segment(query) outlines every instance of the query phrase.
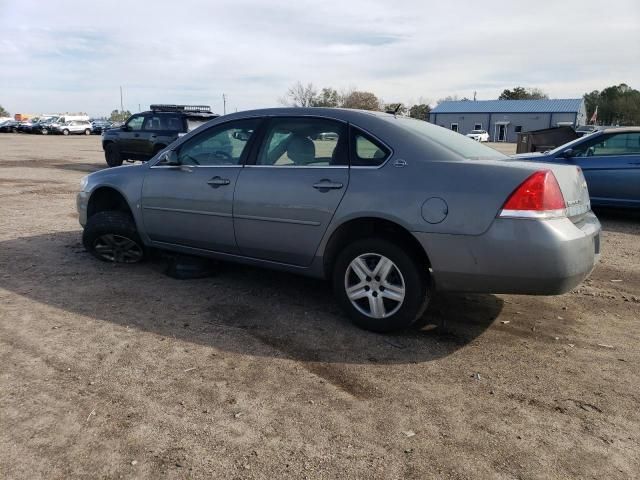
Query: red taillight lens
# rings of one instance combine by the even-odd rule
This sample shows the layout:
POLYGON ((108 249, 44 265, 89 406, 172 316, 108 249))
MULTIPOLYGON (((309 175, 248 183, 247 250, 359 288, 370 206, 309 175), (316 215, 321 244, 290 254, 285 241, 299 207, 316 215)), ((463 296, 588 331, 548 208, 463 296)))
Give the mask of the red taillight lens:
POLYGON ((554 174, 549 170, 543 170, 534 173, 525 180, 509 197, 503 207, 503 210, 514 211, 545 211, 565 209, 566 205, 560 188, 554 174))

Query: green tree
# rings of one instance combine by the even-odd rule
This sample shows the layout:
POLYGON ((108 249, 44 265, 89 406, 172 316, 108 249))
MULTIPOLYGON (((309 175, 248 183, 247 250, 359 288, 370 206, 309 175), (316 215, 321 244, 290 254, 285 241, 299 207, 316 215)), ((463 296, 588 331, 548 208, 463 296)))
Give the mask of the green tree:
POLYGON ((431 110, 430 106, 427 104, 416 104, 409 108, 409 115, 410 117, 422 120, 428 120, 429 114, 431 110))
POLYGON ((0 105, 0 117, 9 117, 10 115, 11 114, 0 105))
POLYGON ((606 88, 601 91, 595 90, 590 93, 584 95, 588 119, 590 120, 597 106, 598 109, 597 123, 604 125, 636 125, 640 124, 640 91, 632 88, 626 84, 624 83, 615 86, 611 86, 606 88))
POLYGON ((123 122, 125 121, 132 115, 130 111, 126 110, 124 111, 120 111, 116 109, 112 111, 110 116, 109 119, 110 121, 119 122, 123 122))
POLYGON ((330 87, 326 88, 322 88, 321 92, 315 96, 315 97, 312 101, 312 105, 318 107, 336 107, 340 106, 341 102, 340 96, 336 90, 330 87))
POLYGON ((501 100, 515 100, 538 99, 549 99, 548 95, 540 89, 534 88, 527 89, 523 87, 518 86, 512 89, 514 90, 507 89, 503 90, 498 99, 501 100))
POLYGON ((381 102, 376 95, 370 92, 360 91, 354 90, 345 95, 342 101, 342 107, 346 108, 379 111, 382 107, 381 102))

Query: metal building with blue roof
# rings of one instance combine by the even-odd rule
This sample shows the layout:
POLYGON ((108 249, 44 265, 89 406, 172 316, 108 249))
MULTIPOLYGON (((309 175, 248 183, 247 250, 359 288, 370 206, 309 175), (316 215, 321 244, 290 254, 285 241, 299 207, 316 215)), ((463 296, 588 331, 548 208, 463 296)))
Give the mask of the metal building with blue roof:
POLYGON ((500 142, 516 142, 518 133, 560 126, 571 126, 575 128, 586 123, 586 108, 583 98, 575 99, 515 100, 497 100, 475 101, 470 100, 441 102, 429 113, 429 122, 454 130, 462 134, 467 134, 474 130, 486 130, 489 134, 491 141, 500 142))

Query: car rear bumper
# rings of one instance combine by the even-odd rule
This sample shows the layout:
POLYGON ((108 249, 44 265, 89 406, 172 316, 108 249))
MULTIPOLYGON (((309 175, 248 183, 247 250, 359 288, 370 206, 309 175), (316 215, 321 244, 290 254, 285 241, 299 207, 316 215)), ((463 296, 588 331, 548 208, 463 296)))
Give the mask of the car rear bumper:
POLYGON ((485 234, 474 236, 413 233, 425 249, 431 261, 433 279, 437 290, 467 292, 551 295, 567 292, 582 282, 590 273, 599 259, 600 243, 600 224, 593 212, 588 212, 581 221, 575 224, 567 218, 544 220, 497 218, 485 234))

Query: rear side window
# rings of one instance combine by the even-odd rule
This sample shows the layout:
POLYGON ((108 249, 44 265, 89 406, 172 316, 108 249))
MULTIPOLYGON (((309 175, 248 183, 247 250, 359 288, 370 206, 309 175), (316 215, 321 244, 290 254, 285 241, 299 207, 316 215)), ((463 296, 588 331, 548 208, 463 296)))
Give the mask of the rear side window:
POLYGON ((353 153, 351 165, 356 166, 376 167, 385 162, 391 152, 388 149, 380 143, 363 133, 356 130, 354 133, 352 143, 354 152, 353 153))
POLYGON ((309 167, 344 166, 348 164, 347 152, 346 129, 344 124, 332 120, 316 118, 306 118, 276 118, 271 121, 267 130, 264 143, 257 161, 258 165, 278 167, 309 167))

